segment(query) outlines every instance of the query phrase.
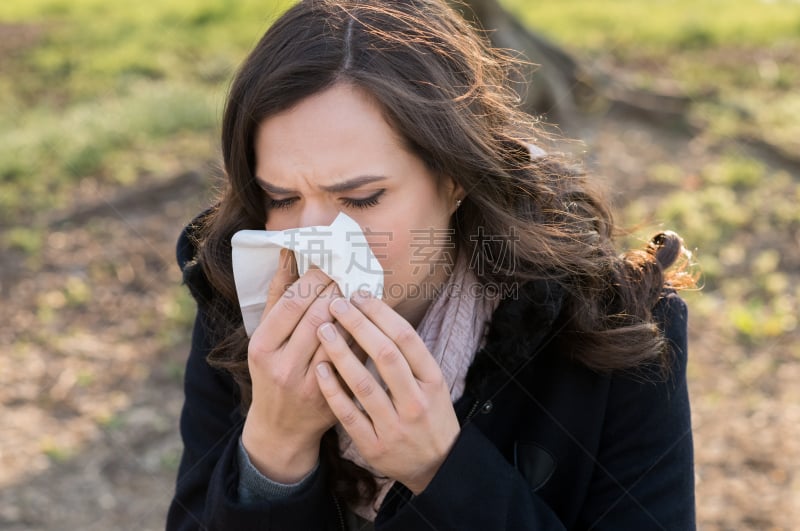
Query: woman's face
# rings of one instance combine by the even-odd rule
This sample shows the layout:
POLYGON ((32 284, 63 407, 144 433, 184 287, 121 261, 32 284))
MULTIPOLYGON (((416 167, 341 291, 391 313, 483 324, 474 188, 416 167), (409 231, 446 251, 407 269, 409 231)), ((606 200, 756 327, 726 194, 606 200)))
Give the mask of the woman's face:
POLYGON ((260 126, 256 140, 256 174, 263 191, 268 214, 266 230, 276 230, 330 224, 340 211, 353 218, 364 230, 373 251, 385 272, 384 300, 414 325, 418 324, 432 296, 424 287, 439 286, 446 278, 448 270, 442 264, 449 264, 455 256, 449 222, 463 191, 447 177, 440 183, 418 157, 409 152, 385 118, 377 101, 364 91, 346 84, 337 84, 323 92, 309 97, 288 110, 268 118, 260 126))

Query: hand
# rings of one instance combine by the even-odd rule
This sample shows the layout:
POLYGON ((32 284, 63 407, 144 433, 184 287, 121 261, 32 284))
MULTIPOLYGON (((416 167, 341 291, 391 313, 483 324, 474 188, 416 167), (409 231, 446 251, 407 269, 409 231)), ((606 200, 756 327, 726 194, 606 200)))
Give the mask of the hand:
POLYGON ((248 365, 252 383, 252 402, 246 418, 242 440, 252 462, 263 473, 275 481, 290 483, 300 479, 313 468, 318 460, 320 436, 337 421, 322 395, 311 367, 328 358, 316 336, 316 330, 322 323, 332 321, 328 308, 330 302, 339 293, 336 284, 319 269, 310 269, 299 279, 293 269, 294 260, 291 251, 282 250, 279 270, 270 283, 266 305, 259 325, 250 339, 248 351, 248 365))
POLYGON ((449 452, 460 430, 459 424, 441 370, 412 326, 383 301, 364 295, 355 295, 350 302, 340 297, 331 303, 331 313, 375 363, 379 373, 388 387, 388 394, 353 352, 339 331, 330 324, 324 324, 317 330, 322 346, 344 382, 364 409, 359 408, 333 375, 329 362, 320 362, 315 365, 320 388, 331 409, 351 437, 359 452, 371 466, 383 474, 404 484, 416 495, 426 488, 449 452))

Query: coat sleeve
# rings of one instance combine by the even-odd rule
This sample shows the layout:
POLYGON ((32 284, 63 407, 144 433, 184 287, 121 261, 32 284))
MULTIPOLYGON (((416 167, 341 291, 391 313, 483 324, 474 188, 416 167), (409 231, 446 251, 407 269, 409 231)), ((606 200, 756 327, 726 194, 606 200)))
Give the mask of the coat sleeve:
MULTIPOLYGON (((273 501, 260 500, 244 502, 239 499, 238 443, 243 424, 236 384, 229 375, 211 367, 206 360, 210 347, 207 331, 214 324, 209 320, 204 294, 208 295, 208 286, 189 285, 198 303, 198 309, 192 336, 192 344, 184 378, 185 399, 180 420, 180 430, 183 443, 183 449, 174 495, 168 512, 166 530, 173 531, 237 529, 243 531, 251 529, 278 531, 294 531, 298 529, 340 529, 337 505, 327 488, 327 469, 322 465, 313 483, 295 495, 273 501)), ((178 261, 183 269, 191 260, 186 256, 194 252, 185 230, 178 242, 178 261)), ((188 284, 200 281, 187 279, 188 284)))
MULTIPOLYGON (((590 456, 594 470, 582 502, 575 509, 577 514, 559 515, 533 491, 523 477, 473 423, 464 426, 453 448, 427 489, 414 498, 403 486, 395 486, 387 496, 376 521, 378 531, 423 530, 519 530, 554 531, 568 528, 602 530, 641 529, 690 530, 695 529, 693 460, 690 416, 686 379, 686 307, 682 300, 672 294, 658 306, 656 318, 664 324, 665 336, 673 347, 670 379, 658 381, 621 375, 612 377, 608 390, 607 404, 598 451, 590 456)), ((575 459, 587 459, 586 455, 578 455, 575 459)))

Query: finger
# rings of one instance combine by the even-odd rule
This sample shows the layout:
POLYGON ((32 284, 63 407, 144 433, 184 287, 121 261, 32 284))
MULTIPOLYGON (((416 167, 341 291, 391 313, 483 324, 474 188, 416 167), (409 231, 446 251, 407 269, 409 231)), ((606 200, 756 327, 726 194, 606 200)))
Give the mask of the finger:
MULTIPOLYGON (((340 323, 334 321, 333 324, 336 328, 337 332, 341 334, 345 339, 346 343, 350 346, 354 345, 355 341, 351 334, 346 330, 342 327, 340 323)), ((334 287, 333 298, 342 297, 344 296, 339 288, 338 284, 334 283, 334 287)), ((365 357, 362 361, 365 361, 365 357)))
POLYGON ((292 357, 292 363, 305 374, 307 370, 314 353, 320 344, 316 331, 323 323, 330 323, 332 319, 328 307, 331 301, 335 296, 334 291, 335 283, 331 282, 322 290, 306 310, 292 332, 282 353, 292 357))
MULTIPOLYGON (((338 299, 331 306, 331 310, 337 320, 352 334, 356 341, 374 361, 379 373, 390 391, 397 412, 418 411, 423 398, 420 386, 405 356, 406 354, 399 346, 361 312, 345 299, 338 299)), ((417 335, 415 331, 408 325, 410 330, 406 333, 417 335)))
MULTIPOLYGON (((348 346, 352 348, 354 345, 358 346, 355 340, 349 332, 342 327, 340 323, 334 321, 333 323, 336 328, 337 332, 341 334, 344 338, 348 346)), ((368 356, 360 348, 354 351, 362 363, 365 363, 368 356)), ((342 293, 337 284, 335 284, 334 295, 339 297, 343 297, 342 293)))
POLYGON ((254 340, 258 341, 260 347, 270 351, 275 350, 288 339, 312 303, 317 299, 318 295, 333 282, 325 273, 318 269, 309 269, 303 276, 298 279, 284 292, 264 318, 254 334, 254 340))
MULTIPOLYGON (((293 357, 293 362, 303 369, 306 374, 314 352, 320 345, 317 335, 317 329, 323 324, 333 321, 329 308, 330 301, 334 299, 340 291, 335 282, 330 282, 310 305, 292 332, 283 351, 293 357)), ((337 323, 338 330, 344 335, 345 341, 349 344, 353 343, 352 336, 337 323)))
POLYGON ((394 406, 386 393, 374 377, 348 346, 341 335, 337 334, 334 327, 328 323, 319 328, 318 333, 321 343, 342 379, 370 417, 375 423, 379 419, 385 419, 397 417, 394 406))
POLYGON ((334 376, 331 365, 326 362, 316 364, 315 371, 319 387, 331 410, 356 444, 362 448, 366 445, 374 445, 377 441, 375 430, 369 418, 358 408, 354 402, 345 392, 338 380, 334 376))
MULTIPOLYGON (((385 335, 395 344, 404 357, 414 376, 422 382, 433 383, 441 381, 441 369, 426 346, 413 327, 409 323, 382 300, 372 297, 368 292, 358 291, 351 299, 354 307, 359 311, 385 335)), ((380 371, 379 359, 375 359, 376 363, 380 371)), ((357 335, 358 342, 363 345, 357 335)))
MULTIPOLYGON (((306 377, 310 377, 316 380, 316 376, 312 374, 318 363, 325 361, 331 361, 331 359, 324 347, 317 340, 317 349, 311 359, 306 368, 306 377)), ((336 333, 342 335, 347 343, 348 346, 355 342, 350 334, 338 323, 331 323, 336 329, 336 333)))
POLYGON ((293 252, 285 248, 281 248, 279 256, 279 264, 276 273, 271 280, 269 285, 265 307, 262 313, 261 320, 262 321, 280 298, 289 286, 299 278, 297 274, 293 252))
POLYGON ((316 368, 319 363, 324 362, 329 362, 335 376, 338 380, 339 384, 350 397, 353 397, 347 386, 333 366, 329 356, 322 345, 320 345, 312 358, 311 362, 309 365, 306 377, 307 378, 313 379, 313 384, 319 388, 317 381, 316 368))

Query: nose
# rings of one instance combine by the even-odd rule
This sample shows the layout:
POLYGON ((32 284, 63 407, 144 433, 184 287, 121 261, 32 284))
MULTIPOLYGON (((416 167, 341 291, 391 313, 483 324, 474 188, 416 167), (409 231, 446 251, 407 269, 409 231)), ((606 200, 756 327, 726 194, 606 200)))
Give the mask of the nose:
POLYGON ((298 220, 298 227, 303 227, 323 225, 330 225, 339 213, 339 209, 332 205, 326 202, 313 203, 309 201, 303 207, 298 220))

